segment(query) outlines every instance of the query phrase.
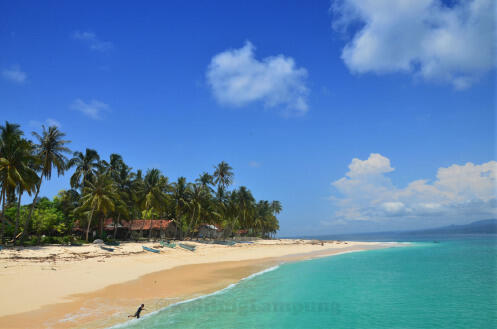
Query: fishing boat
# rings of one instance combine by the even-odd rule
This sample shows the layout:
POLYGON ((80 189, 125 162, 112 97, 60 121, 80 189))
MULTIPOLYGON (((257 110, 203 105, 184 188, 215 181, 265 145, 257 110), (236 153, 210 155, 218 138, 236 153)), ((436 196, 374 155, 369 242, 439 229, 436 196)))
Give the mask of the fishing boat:
POLYGON ((114 248, 107 247, 101 246, 100 247, 100 248, 106 251, 113 252, 114 250, 114 248))
POLYGON ((186 249, 193 252, 194 250, 195 252, 196 246, 187 244, 184 244, 180 243, 179 246, 184 249, 186 249))
POLYGON ((160 253, 160 250, 155 249, 144 246, 141 247, 146 251, 157 253, 160 253))
POLYGON ((235 241, 238 243, 252 244, 255 242, 251 241, 235 241))
POLYGON ((231 246, 235 245, 237 243, 234 241, 214 241, 214 244, 224 245, 231 246))
POLYGON ((175 243, 165 242, 161 240, 160 243, 160 244, 162 247, 175 248, 176 246, 176 244, 175 243))

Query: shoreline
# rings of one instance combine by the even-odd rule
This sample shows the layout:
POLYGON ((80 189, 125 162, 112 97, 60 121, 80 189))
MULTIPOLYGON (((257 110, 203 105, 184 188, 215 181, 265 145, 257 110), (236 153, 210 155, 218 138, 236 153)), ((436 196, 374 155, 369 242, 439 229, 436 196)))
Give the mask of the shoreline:
MULTIPOLYGON (((3 314, 0 315, 0 327, 19 328, 107 328, 127 321, 127 315, 133 313, 137 305, 144 303, 148 314, 176 303, 214 293, 235 284, 252 275, 282 263, 328 256, 349 252, 392 247, 402 245, 398 243, 361 242, 326 242, 322 245, 308 240, 262 240, 252 244, 246 244, 235 247, 199 244, 195 253, 173 249, 164 250, 163 255, 155 255, 136 251, 137 245, 131 243, 123 249, 130 254, 106 255, 80 260, 53 260, 58 269, 49 271, 39 269, 51 264, 44 261, 34 265, 32 259, 26 264, 12 265, 15 270, 10 272, 10 279, 15 280, 14 275, 20 280, 29 274, 39 288, 24 292, 19 296, 5 294, 14 298, 14 305, 24 305, 13 314, 11 304, 9 309, 5 299, 2 303, 3 314), (54 293, 41 302, 22 304, 23 300, 28 301, 30 296, 47 294, 47 288, 54 293), (83 280, 75 288, 70 284, 83 280), (82 273, 77 270, 86 269, 86 273, 82 273), (105 275, 111 273, 111 278, 105 275)), ((1 273, 0 278, 0 290, 8 286, 9 274, 1 273)), ((24 288, 11 282, 10 291, 24 288)), ((10 262, 0 258, 0 265, 10 262)), ((89 249, 95 246, 85 246, 89 249)))

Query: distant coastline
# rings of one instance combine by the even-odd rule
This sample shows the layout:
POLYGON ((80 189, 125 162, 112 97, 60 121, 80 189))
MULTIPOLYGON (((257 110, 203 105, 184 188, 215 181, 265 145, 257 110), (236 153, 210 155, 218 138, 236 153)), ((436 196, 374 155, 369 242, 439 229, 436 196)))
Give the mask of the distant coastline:
POLYGON ((452 225, 433 228, 421 229, 417 230, 397 231, 364 232, 358 233, 353 233, 335 234, 311 236, 307 235, 296 237, 281 237, 292 239, 299 238, 308 239, 329 240, 331 239, 336 240, 369 241, 380 241, 385 239, 389 242, 394 235, 401 238, 410 236, 450 234, 497 234, 497 219, 485 219, 487 220, 482 220, 460 225, 452 225))

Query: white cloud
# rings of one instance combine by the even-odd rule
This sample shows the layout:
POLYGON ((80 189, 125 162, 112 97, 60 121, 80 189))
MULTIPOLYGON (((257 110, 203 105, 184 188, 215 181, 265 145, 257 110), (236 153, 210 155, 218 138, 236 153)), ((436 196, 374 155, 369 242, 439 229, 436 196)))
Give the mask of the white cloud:
POLYGON ((56 120, 51 118, 47 118, 45 121, 48 127, 49 126, 55 126, 60 128, 61 127, 61 123, 60 122, 56 120))
POLYGON ((246 42, 242 48, 227 50, 216 55, 212 59, 207 70, 207 81, 215 97, 220 104, 229 106, 240 107, 255 102, 261 102, 268 108, 282 107, 287 111, 296 114, 303 114, 308 111, 307 95, 309 91, 306 85, 307 69, 297 67, 293 58, 282 55, 267 57, 260 60, 255 58, 254 47, 250 42, 246 42))
POLYGON ((92 50, 103 52, 109 51, 113 48, 113 44, 110 42, 100 40, 95 34, 91 32, 86 32, 76 31, 72 34, 72 38, 76 40, 80 40, 86 43, 90 48, 92 50))
POLYGON ((34 128, 39 128, 43 125, 47 126, 55 126, 59 128, 62 126, 60 122, 57 120, 50 118, 48 118, 43 122, 36 120, 31 120, 29 121, 29 125, 34 128))
POLYGON ((360 25, 351 41, 347 43, 342 52, 342 58, 349 69, 356 73, 382 73, 401 72, 410 73, 431 81, 438 81, 452 84, 457 89, 463 89, 472 85, 485 73, 495 68, 496 64, 496 19, 495 0, 467 0, 457 1, 449 6, 440 0, 337 0, 332 7, 334 14, 334 28, 346 30, 360 25))
POLYGON ((335 217, 339 219, 352 220, 381 220, 389 217, 422 218, 442 216, 446 218, 458 219, 465 217, 476 219, 483 219, 497 216, 497 161, 490 161, 479 165, 471 163, 460 165, 455 164, 448 167, 438 169, 435 181, 431 182, 424 179, 412 181, 405 187, 396 187, 386 174, 394 170, 390 165, 390 160, 379 154, 371 154, 367 160, 353 159, 346 176, 332 183, 339 195, 331 198, 337 207, 335 217))
POLYGON ((391 168, 389 159, 381 155, 376 153, 372 153, 367 160, 362 160, 354 158, 349 166, 349 171, 346 176, 353 177, 365 175, 385 173, 390 172, 394 170, 394 168, 391 168))
POLYGON ((27 76, 25 72, 21 71, 21 70, 19 66, 12 66, 12 67, 8 69, 4 69, 2 72, 2 76, 7 80, 20 84, 24 83, 26 80, 27 76))
POLYGON ((261 165, 261 163, 256 161, 250 161, 249 164, 250 167, 255 168, 259 168, 261 165))
POLYGON ((94 99, 87 103, 82 100, 78 98, 71 104, 70 108, 81 112, 87 116, 92 119, 98 120, 102 118, 102 113, 109 110, 109 106, 105 103, 94 99))

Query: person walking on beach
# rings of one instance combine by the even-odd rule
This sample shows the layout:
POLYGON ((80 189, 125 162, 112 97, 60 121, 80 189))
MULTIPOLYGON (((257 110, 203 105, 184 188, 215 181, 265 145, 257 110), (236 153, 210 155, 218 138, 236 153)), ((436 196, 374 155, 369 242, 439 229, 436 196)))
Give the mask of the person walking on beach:
POLYGON ((142 305, 139 307, 134 315, 129 315, 128 318, 131 317, 136 317, 137 319, 140 318, 140 314, 143 309, 144 311, 144 304, 140 304, 142 305))

